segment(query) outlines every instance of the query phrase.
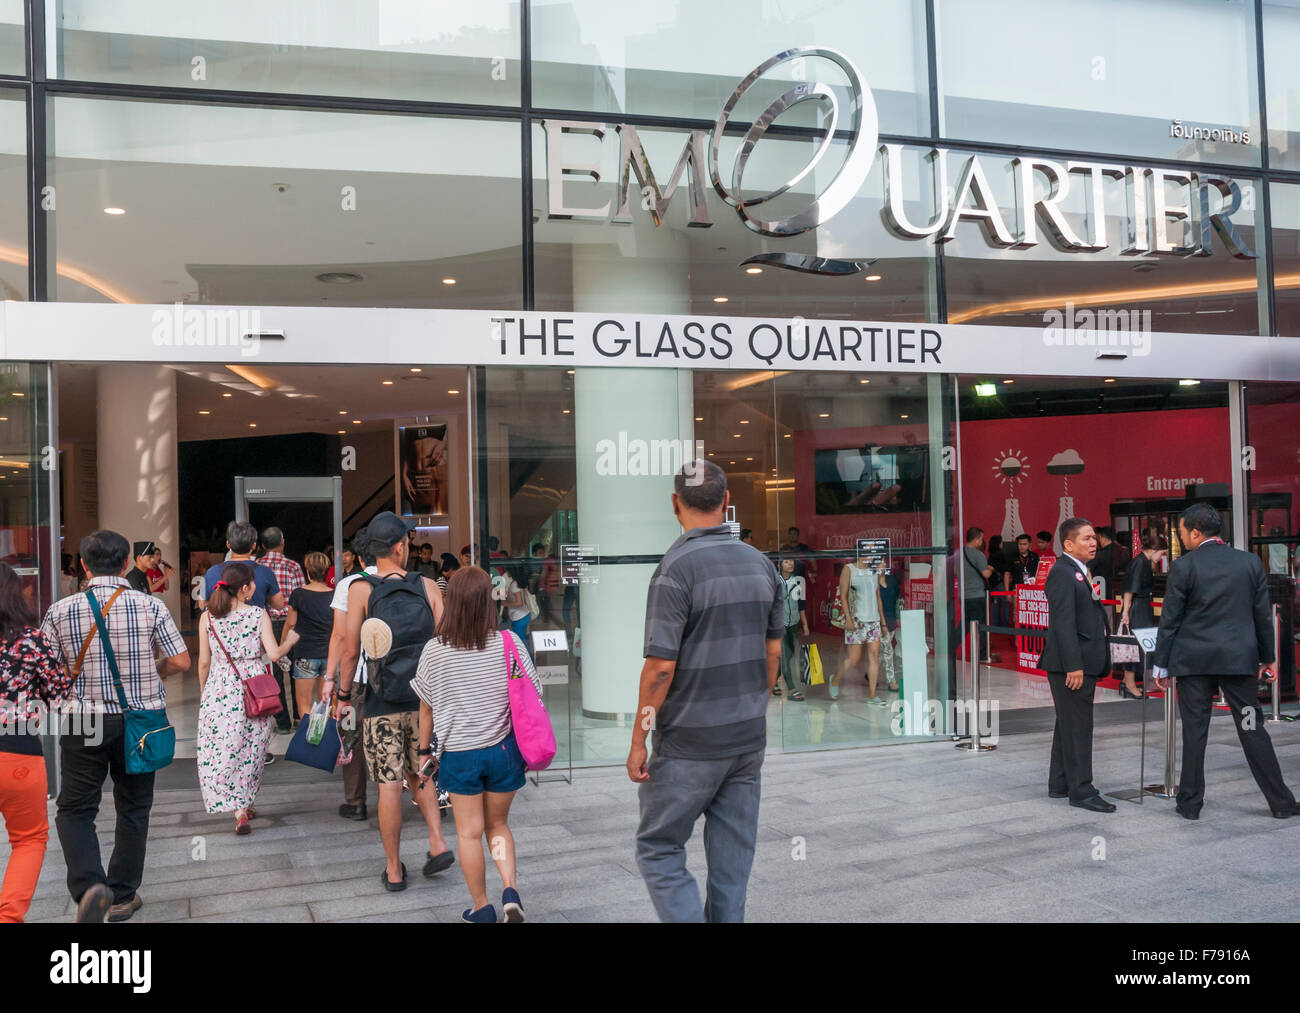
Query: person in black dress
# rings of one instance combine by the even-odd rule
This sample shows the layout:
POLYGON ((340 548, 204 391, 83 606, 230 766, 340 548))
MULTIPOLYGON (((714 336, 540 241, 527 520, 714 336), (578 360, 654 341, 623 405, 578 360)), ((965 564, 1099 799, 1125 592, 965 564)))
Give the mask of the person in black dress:
MULTIPOLYGON (((1120 627, 1139 628, 1157 626, 1153 606, 1154 568, 1165 555, 1166 549, 1162 548, 1158 536, 1148 530, 1141 535, 1141 552, 1129 563, 1123 578, 1123 603, 1120 627)), ((1127 666, 1123 671, 1123 687, 1120 694, 1136 697, 1144 695, 1135 684, 1136 669, 1127 666)))

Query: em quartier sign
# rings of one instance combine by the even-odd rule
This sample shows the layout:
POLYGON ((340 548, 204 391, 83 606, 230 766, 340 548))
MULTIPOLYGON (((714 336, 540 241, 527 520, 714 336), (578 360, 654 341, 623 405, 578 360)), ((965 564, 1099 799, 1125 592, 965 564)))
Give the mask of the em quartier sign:
MULTIPOLYGON (((1015 182, 1013 224, 1004 219, 979 154, 967 154, 950 189, 950 150, 934 146, 926 154, 936 211, 928 222, 912 222, 904 206, 905 162, 901 143, 879 144, 877 112, 872 94, 851 60, 833 48, 802 47, 784 51, 763 62, 737 85, 711 130, 691 130, 666 185, 659 184, 634 125, 617 124, 620 148, 617 179, 617 209, 567 206, 563 188, 564 177, 581 176, 600 182, 600 161, 571 161, 564 151, 564 135, 585 134, 604 140, 608 124, 545 119, 549 219, 631 222, 634 199, 660 226, 684 177, 689 204, 688 227, 711 227, 705 179, 751 230, 767 237, 793 237, 817 228, 846 207, 861 189, 878 154, 883 157, 884 199, 881 214, 886 228, 900 238, 951 241, 961 221, 978 222, 991 245, 1024 249, 1038 245, 1040 222, 1056 246, 1066 251, 1097 252, 1121 241, 1123 254, 1211 255, 1214 233, 1235 258, 1254 258, 1231 219, 1243 202, 1238 183, 1216 173, 1076 160, 1063 163, 1045 157, 1019 156, 1007 159, 1015 182), (829 105, 830 122, 810 162, 781 186, 767 193, 745 196, 741 181, 753 150, 775 120, 793 106, 811 100, 829 105), (813 56, 833 62, 848 80, 848 109, 842 112, 836 92, 826 83, 799 81, 774 100, 746 131, 728 178, 724 179, 719 161, 722 137, 739 100, 766 73, 780 64, 813 56), (847 130, 849 151, 829 185, 803 210, 783 218, 763 218, 763 205, 796 187, 823 160, 839 130, 847 130), (1127 223, 1122 237, 1109 236, 1103 211, 1106 179, 1124 182, 1127 223), (1085 187, 1089 225, 1083 236, 1065 218, 1061 205, 1075 182, 1085 187), (1177 221, 1191 225, 1185 242, 1175 242, 1169 226, 1177 221), (1177 204, 1168 201, 1169 183, 1184 190, 1177 204), (1038 175, 1045 181, 1043 193, 1035 186, 1038 175)), ((743 261, 817 274, 855 274, 867 266, 870 259, 833 259, 792 252, 768 252, 743 261)))

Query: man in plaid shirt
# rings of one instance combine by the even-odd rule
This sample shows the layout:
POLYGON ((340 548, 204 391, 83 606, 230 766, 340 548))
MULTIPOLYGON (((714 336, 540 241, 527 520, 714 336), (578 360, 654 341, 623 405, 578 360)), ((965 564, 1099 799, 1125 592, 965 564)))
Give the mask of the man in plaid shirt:
MULTIPOLYGON (((56 827, 66 862, 68 889, 78 904, 77 921, 126 920, 143 905, 137 893, 142 879, 155 774, 127 774, 125 764, 124 722, 111 671, 86 594, 76 594, 56 602, 45 616, 41 631, 58 661, 73 670, 82 659, 72 692, 83 715, 80 725, 59 736, 62 784, 57 802, 56 827), (116 814, 115 844, 106 876, 103 867, 95 824, 107 775, 113 777, 116 814)), ((99 603, 126 699, 131 709, 161 709, 165 698, 162 679, 189 670, 190 655, 169 611, 159 599, 132 589, 123 577, 130 563, 130 544, 120 533, 100 529, 80 541, 80 555, 89 580, 88 589, 99 603), (107 602, 121 589, 110 609, 107 602)))
MULTIPOLYGON (((301 568, 298 563, 283 554, 284 538, 283 531, 274 525, 262 530, 260 540, 264 553, 256 562, 269 568, 275 576, 286 605, 293 591, 304 586, 306 582, 301 568)), ((284 709, 280 713, 285 719, 277 724, 283 730, 287 729, 291 707, 296 698, 291 688, 285 685, 288 678, 286 670, 281 668, 279 679, 281 686, 281 699, 284 709)), ((278 644, 282 635, 288 612, 287 607, 274 608, 268 603, 267 611, 272 623, 273 634, 278 644)), ((281 664, 288 665, 287 658, 281 664)))

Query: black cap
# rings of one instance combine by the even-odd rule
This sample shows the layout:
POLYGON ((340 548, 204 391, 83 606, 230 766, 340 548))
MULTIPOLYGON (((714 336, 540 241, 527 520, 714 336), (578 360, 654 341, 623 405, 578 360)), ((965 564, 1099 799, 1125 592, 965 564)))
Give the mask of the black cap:
POLYGON ((372 518, 365 529, 365 544, 373 557, 385 554, 396 544, 404 540, 416 526, 414 522, 400 518, 390 511, 384 511, 372 518))
POLYGON ((133 556, 136 557, 144 555, 152 555, 155 550, 155 542, 151 541, 137 541, 133 543, 133 556))

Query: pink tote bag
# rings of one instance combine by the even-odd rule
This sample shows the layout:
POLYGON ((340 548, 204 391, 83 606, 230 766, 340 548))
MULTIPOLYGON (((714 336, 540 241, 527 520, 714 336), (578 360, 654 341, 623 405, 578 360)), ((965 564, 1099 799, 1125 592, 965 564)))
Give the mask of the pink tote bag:
POLYGON ((508 684, 512 725, 518 748, 529 771, 543 770, 549 766, 557 751, 555 735, 544 705, 517 652, 514 636, 507 630, 502 632, 508 684))

